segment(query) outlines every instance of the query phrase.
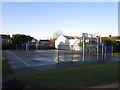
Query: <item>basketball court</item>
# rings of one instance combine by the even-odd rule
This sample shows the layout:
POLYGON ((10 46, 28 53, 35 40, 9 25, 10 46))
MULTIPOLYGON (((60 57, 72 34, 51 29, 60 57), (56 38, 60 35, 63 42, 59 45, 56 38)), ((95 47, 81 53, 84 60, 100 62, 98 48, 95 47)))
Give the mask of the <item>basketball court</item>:
POLYGON ((80 45, 58 45, 58 46, 57 50, 39 50, 38 45, 36 44, 26 44, 26 46, 25 48, 23 44, 21 49, 16 48, 16 50, 9 50, 3 51, 3 53, 6 57, 8 61, 8 62, 15 73, 33 72, 34 71, 48 70, 60 68, 72 67, 74 66, 81 65, 92 64, 102 62, 117 60, 119 60, 119 58, 117 57, 113 57, 112 54, 113 50, 112 46, 106 46, 102 43, 101 38, 102 37, 97 37, 94 35, 86 33, 82 33, 82 38, 79 40, 81 40, 80 45), (90 37, 87 36, 91 35, 90 36, 90 37))
POLYGON ((108 53, 107 59, 101 59, 101 55, 99 60, 98 58, 97 60, 97 54, 93 53, 94 54, 88 54, 86 53, 84 58, 85 62, 83 64, 83 59, 82 54, 78 52, 74 52, 70 53, 68 51, 63 53, 62 51, 59 51, 60 54, 58 59, 58 51, 56 50, 27 50, 29 51, 23 50, 6 50, 4 51, 3 52, 3 53, 6 57, 12 69, 15 73, 19 73, 32 72, 36 71, 49 70, 59 68, 63 68, 70 67, 78 65, 90 64, 95 63, 107 61, 120 60, 118 57, 114 57, 109 54, 108 53), (72 60, 72 64, 71 62, 72 60), (59 61, 59 65, 58 63, 59 61))
POLYGON ((55 50, 50 51, 52 50, 37 50, 39 51, 34 50, 24 51, 26 50, 22 50, 16 51, 18 50, 13 51, 8 50, 4 51, 3 52, 3 53, 6 57, 8 61, 8 62, 13 70, 16 72, 25 71, 23 72, 31 71, 32 69, 32 67, 43 66, 49 65, 56 64, 57 60, 56 62, 57 59, 56 52, 55 50))

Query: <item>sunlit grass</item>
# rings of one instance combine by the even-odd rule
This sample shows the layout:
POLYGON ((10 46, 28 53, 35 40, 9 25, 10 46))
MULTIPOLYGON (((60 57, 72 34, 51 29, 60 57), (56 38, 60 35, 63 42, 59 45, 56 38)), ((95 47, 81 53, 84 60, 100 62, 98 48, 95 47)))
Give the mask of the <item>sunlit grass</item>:
POLYGON ((113 53, 113 56, 120 56, 120 52, 118 53, 113 53))
POLYGON ((119 82, 118 77, 120 76, 118 76, 120 72, 119 71, 120 67, 118 67, 118 64, 120 64, 120 61, 108 62, 101 63, 93 65, 84 66, 80 66, 69 68, 60 69, 47 71, 34 72, 21 74, 13 74, 13 73, 8 63, 7 64, 7 59, 4 57, 2 57, 2 73, 3 77, 6 76, 12 77, 17 79, 18 80, 23 84, 28 87, 48 88, 81 88, 86 87, 99 85, 119 82))
POLYGON ((15 75, 11 76, 17 79, 25 85, 29 87, 47 88, 78 88, 92 86, 106 84, 116 82, 118 82, 118 62, 120 65, 120 62, 118 61, 114 62, 112 62, 102 63, 94 65, 82 66, 75 67, 62 69, 48 71, 36 72, 29 73, 23 74, 15 75))

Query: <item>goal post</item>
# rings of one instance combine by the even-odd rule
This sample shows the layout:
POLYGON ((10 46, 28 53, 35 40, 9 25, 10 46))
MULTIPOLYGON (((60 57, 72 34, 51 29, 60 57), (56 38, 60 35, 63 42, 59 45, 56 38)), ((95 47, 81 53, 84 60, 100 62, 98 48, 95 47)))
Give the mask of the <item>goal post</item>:
POLYGON ((26 46, 26 51, 29 50, 37 50, 38 48, 38 44, 31 44, 27 43, 26 46))

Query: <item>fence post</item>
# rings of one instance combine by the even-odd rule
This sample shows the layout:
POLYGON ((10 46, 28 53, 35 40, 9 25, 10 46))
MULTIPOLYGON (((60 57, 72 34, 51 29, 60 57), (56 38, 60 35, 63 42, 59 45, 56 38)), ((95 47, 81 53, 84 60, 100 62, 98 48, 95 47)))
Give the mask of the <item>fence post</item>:
POLYGON ((112 47, 112 54, 113 52, 113 45, 112 47))
POLYGON ((36 49, 37 51, 38 46, 36 43, 36 49))
POLYGON ((97 55, 97 60, 99 60, 99 56, 98 47, 98 42, 97 45, 97 53, 96 51, 97 55))
POLYGON ((72 57, 71 64, 73 61, 73 51, 74 53, 73 48, 73 44, 72 47, 72 51, 71 49, 72 53, 72 57))
POLYGON ((84 38, 83 40, 83 63, 85 61, 84 58, 84 48, 85 44, 84 46, 85 42, 84 44, 84 38))
POLYGON ((57 51, 57 56, 58 58, 57 57, 58 61, 58 65, 59 63, 59 46, 58 44, 57 51))
POLYGON ((111 56, 113 59, 112 53, 113 55, 113 45, 112 48, 111 56))
POLYGON ((23 49, 23 43, 22 45, 22 51, 23 49))
POLYGON ((105 47, 105 60, 106 58, 106 45, 105 47))
POLYGON ((104 58, 104 49, 103 51, 104 47, 104 44, 102 42, 101 46, 102 44, 102 61, 104 58))
POLYGON ((26 43, 26 50, 27 52, 27 48, 28 48, 26 43))
POLYGON ((17 43, 16 45, 16 51, 17 49, 17 43))
POLYGON ((70 44, 69 48, 70 46, 69 53, 69 62, 71 59, 71 53, 70 55, 71 51, 72 48, 70 44))
POLYGON ((99 51, 99 43, 98 45, 99 42, 97 37, 97 54, 99 51))

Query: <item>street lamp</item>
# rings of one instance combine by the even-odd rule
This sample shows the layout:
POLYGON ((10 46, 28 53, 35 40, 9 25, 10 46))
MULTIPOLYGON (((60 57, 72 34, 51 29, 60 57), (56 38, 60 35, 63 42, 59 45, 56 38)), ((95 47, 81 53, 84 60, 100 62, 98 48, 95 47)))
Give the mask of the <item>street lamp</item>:
POLYGON ((100 45, 102 43, 101 36, 101 34, 99 33, 95 33, 95 34, 97 38, 97 54, 99 51, 99 37, 100 39, 100 45))
POLYGON ((97 37, 97 39, 100 38, 100 45, 102 43, 101 34, 102 33, 95 33, 95 34, 97 37))

